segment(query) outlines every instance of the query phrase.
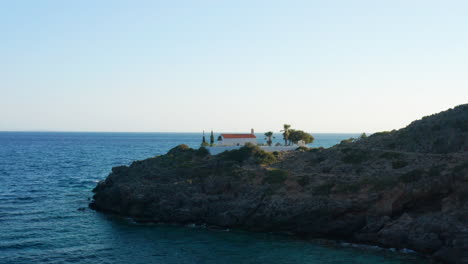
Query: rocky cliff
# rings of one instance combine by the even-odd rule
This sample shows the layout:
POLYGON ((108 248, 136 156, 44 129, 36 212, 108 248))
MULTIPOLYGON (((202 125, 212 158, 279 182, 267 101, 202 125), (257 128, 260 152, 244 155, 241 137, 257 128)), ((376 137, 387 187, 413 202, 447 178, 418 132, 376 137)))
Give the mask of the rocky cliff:
POLYGON ((362 139, 345 141, 331 148, 305 149, 284 153, 267 153, 254 146, 249 146, 212 156, 203 148, 195 150, 183 145, 177 146, 166 154, 112 169, 112 173, 94 189, 94 200, 90 205, 93 209, 131 217, 139 221, 161 222, 187 224, 192 223, 259 231, 277 231, 312 237, 330 238, 397 248, 408 248, 431 256, 437 260, 448 263, 468 263, 468 153, 465 148, 468 143, 468 105, 462 105, 448 111, 422 119, 401 130, 378 134, 362 139))

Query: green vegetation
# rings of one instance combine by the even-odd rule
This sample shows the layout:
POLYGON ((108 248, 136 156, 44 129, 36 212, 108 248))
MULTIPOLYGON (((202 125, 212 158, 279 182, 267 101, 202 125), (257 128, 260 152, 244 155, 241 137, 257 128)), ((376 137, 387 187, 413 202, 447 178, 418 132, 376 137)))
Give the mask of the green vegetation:
POLYGON ((454 173, 458 173, 463 171, 467 169, 468 169, 468 162, 465 162, 461 164, 454 167, 453 170, 454 173))
POLYGON ((284 124, 283 126, 283 130, 279 131, 282 132, 283 132, 283 138, 285 142, 285 145, 288 145, 289 141, 289 137, 290 133, 289 130, 291 126, 292 125, 284 124))
POLYGON ((289 137, 289 141, 295 144, 296 144, 301 140, 305 142, 305 144, 309 144, 313 142, 314 141, 314 137, 308 133, 305 132, 301 130, 298 130, 290 129, 289 132, 290 133, 289 137))
POLYGON ((309 148, 304 146, 301 146, 297 148, 294 150, 304 152, 309 150, 309 148))
POLYGON ((398 184, 398 180, 395 177, 391 176, 380 176, 378 177, 366 177, 362 179, 359 181, 361 185, 370 185, 374 188, 373 189, 378 191, 394 187, 398 184))
POLYGON ((201 157, 205 157, 210 155, 209 151, 204 147, 203 146, 199 148, 195 153, 196 156, 201 157))
POLYGON ((413 170, 400 176, 399 179, 404 182, 407 183, 418 181, 425 173, 425 171, 421 169, 417 169, 413 170))
POLYGON ((390 149, 395 149, 396 147, 396 143, 390 143, 386 146, 390 149))
POLYGON ((328 195, 330 194, 332 189, 335 185, 335 184, 331 182, 327 182, 314 188, 313 192, 318 195, 328 195))
POLYGON ((201 146, 208 146, 208 143, 206 142, 205 133, 203 130, 203 134, 201 146))
POLYGON ((346 163, 355 164, 359 164, 369 159, 370 157, 369 153, 363 150, 359 149, 344 149, 343 152, 346 153, 342 158, 342 161, 346 163))
POLYGON ((259 147, 251 143, 248 143, 244 146, 235 150, 226 151, 220 154, 221 157, 225 159, 232 160, 236 161, 241 163, 248 160, 248 159, 252 159, 255 163, 268 165, 273 163, 277 161, 277 160, 274 154, 263 150, 259 147))
POLYGON ((189 153, 193 151, 194 150, 187 145, 185 144, 181 144, 177 146, 168 151, 167 155, 175 155, 183 153, 189 153))
POLYGON ((266 175, 264 179, 264 183, 273 184, 278 184, 282 183, 287 179, 288 173, 288 172, 283 170, 277 169, 270 169, 272 170, 268 170, 266 175))
POLYGON ((358 182, 354 182, 356 183, 341 183, 336 185, 336 192, 343 193, 353 193, 357 192, 361 188, 362 184, 358 182))
POLYGON ((397 161, 393 161, 392 164, 392 168, 395 169, 399 169, 407 166, 408 164, 409 163, 403 160, 395 160, 397 161))
POLYGON ((462 131, 463 132, 467 132, 468 130, 468 122, 460 120, 456 120, 452 122, 451 126, 457 129, 462 131))
POLYGON ((210 140, 210 145, 213 146, 214 144, 214 136, 213 131, 211 131, 210 140))
POLYGON ((296 144, 301 140, 305 142, 305 144, 308 144, 313 142, 314 141, 314 137, 308 133, 305 132, 301 130, 290 129, 292 125, 284 124, 283 126, 283 130, 279 131, 284 133, 283 134, 283 138, 285 142, 285 146, 296 144))
POLYGON ((356 139, 354 138, 350 138, 348 139, 342 140, 340 143, 340 145, 347 145, 352 143, 355 142, 356 139))
POLYGON ((462 190, 458 195, 458 200, 459 198, 460 202, 465 203, 467 200, 468 202, 468 190, 462 190))
POLYGON ((192 166, 193 155, 198 151, 191 148, 184 144, 175 147, 168 151, 167 155, 161 155, 154 158, 157 163, 158 164, 164 167, 171 168, 187 168, 192 166))
POLYGON ((320 152, 326 148, 320 147, 317 148, 311 148, 310 147, 309 152, 316 153, 320 152))
POLYGON ((380 132, 377 132, 371 135, 370 137, 374 137, 372 138, 383 136, 388 135, 392 132, 390 131, 384 131, 380 132))
POLYGON ((434 166, 430 168, 428 172, 428 176, 433 177, 440 176, 444 166, 434 166))
POLYGON ((204 167, 198 167, 193 169, 193 177, 198 178, 204 178, 209 176, 210 174, 211 176, 212 170, 210 168, 204 167))
POLYGON ((267 141, 267 145, 270 146, 272 145, 272 138, 275 138, 273 137, 273 133, 272 131, 268 131, 270 132, 266 132, 264 135, 266 136, 267 141))
POLYGON ((397 159, 402 157, 403 155, 403 154, 396 152, 386 152, 382 154, 381 153, 380 158, 387 159, 397 159))
POLYGON ((309 176, 301 176, 297 179, 297 183, 301 186, 305 186, 309 184, 311 179, 310 178, 309 176))

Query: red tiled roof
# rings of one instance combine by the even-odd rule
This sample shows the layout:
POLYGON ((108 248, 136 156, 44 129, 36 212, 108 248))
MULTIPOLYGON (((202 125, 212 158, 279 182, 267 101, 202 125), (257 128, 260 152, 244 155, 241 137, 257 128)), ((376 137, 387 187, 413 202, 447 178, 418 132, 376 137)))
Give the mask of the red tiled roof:
POLYGON ((253 134, 222 134, 220 135, 224 138, 255 138, 257 137, 253 134))

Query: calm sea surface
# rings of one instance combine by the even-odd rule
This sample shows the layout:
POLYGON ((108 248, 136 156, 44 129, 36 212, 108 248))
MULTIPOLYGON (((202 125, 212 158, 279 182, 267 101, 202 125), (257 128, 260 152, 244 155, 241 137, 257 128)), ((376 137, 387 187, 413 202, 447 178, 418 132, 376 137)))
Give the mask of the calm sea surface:
MULTIPOLYGON (((160 225, 146 225, 136 224, 129 220, 104 215, 88 209, 76 210, 87 206, 93 187, 107 176, 113 166, 129 164, 133 161, 165 153, 175 145, 184 143, 196 148, 199 144, 202 136, 192 133, 84 133, 0 132, 0 263, 181 263, 364 263, 426 263, 412 254, 395 253, 381 250, 325 245, 281 235, 252 233, 237 231, 214 231, 201 228, 160 225)), ((312 146, 329 147, 355 134, 315 134, 316 141, 312 146)))

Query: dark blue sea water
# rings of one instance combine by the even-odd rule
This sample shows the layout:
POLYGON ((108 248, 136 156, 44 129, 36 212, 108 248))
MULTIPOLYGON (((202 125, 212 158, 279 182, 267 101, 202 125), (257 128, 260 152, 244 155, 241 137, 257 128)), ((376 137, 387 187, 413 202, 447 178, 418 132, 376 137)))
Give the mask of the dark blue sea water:
MULTIPOLYGON (((200 142, 200 134, 170 133, 66 133, 0 132, 0 263, 228 263, 426 263, 414 255, 388 252, 381 250, 359 249, 347 246, 326 245, 281 235, 242 232, 238 231, 216 231, 200 228, 163 225, 148 225, 136 224, 129 220, 105 215, 88 209, 82 211, 76 209, 87 207, 93 187, 107 176, 112 166, 128 164, 133 161, 164 153, 175 145, 185 143, 195 148, 200 142)), ((317 134, 315 146, 330 146, 354 134, 317 134)))

